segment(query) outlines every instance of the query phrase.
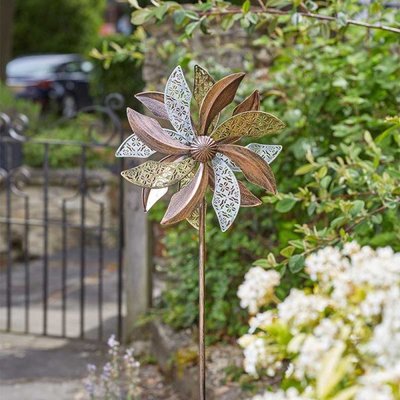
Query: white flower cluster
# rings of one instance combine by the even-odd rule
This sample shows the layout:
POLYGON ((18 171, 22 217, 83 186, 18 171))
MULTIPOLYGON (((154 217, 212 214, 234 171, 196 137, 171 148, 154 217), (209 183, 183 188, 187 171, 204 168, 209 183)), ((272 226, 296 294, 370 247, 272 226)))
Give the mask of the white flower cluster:
POLYGON ((240 299, 240 304, 242 308, 247 308, 251 314, 256 314, 260 307, 270 302, 274 294, 274 289, 280 282, 280 274, 274 270, 265 270, 258 266, 252 268, 246 273, 244 282, 240 286, 238 290, 238 296, 240 299))
POLYGON ((310 398, 303 394, 299 394, 299 393, 296 388, 291 388, 286 391, 280 390, 274 393, 270 392, 265 392, 264 394, 253 397, 253 400, 309 400, 310 398))
MULTIPOLYGON (((308 257, 306 261, 306 269, 315 286, 306 290, 292 289, 287 298, 273 309, 256 315, 250 319, 249 333, 240 339, 239 343, 244 349, 246 371, 255 376, 262 374, 273 376, 290 360, 290 372, 286 370, 285 379, 296 380, 298 388, 255 396, 252 400, 296 400, 328 398, 327 393, 321 394, 322 390, 330 390, 338 396, 337 392, 343 383, 347 385, 343 390, 352 389, 352 397, 342 397, 354 400, 396 400, 400 386, 400 255, 389 248, 373 249, 368 246, 362 247, 354 242, 343 245, 343 249, 327 247, 308 257), (332 379, 324 372, 328 368, 342 372, 336 383, 321 384, 320 379, 332 379), (328 359, 325 354, 337 354, 328 359), (335 366, 325 364, 335 362, 335 366)), ((269 286, 261 273, 250 270, 240 290, 241 303, 252 313, 269 304, 271 293, 279 280, 273 281, 269 276, 269 286)))
POLYGON ((291 326, 292 329, 296 331, 300 328, 309 324, 319 319, 322 313, 329 304, 329 301, 323 297, 318 295, 306 295, 303 291, 296 289, 292 289, 288 297, 283 302, 278 305, 278 316, 281 321, 291 326))

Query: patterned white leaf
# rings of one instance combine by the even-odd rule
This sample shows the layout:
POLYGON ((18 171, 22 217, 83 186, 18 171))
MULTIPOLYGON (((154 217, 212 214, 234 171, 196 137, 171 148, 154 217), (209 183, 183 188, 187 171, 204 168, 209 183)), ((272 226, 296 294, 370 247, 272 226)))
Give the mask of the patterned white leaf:
POLYGON ((188 145, 190 144, 186 138, 180 134, 172 130, 164 128, 164 131, 168 133, 172 138, 178 141, 183 144, 188 145))
POLYGON ((171 74, 167 82, 165 90, 164 99, 165 106, 171 123, 177 132, 186 138, 189 143, 193 141, 195 135, 192 127, 190 113, 190 106, 192 94, 184 77, 183 72, 180 66, 177 66, 171 74))
POLYGON ((138 138, 136 134, 133 134, 127 138, 120 146, 116 152, 116 157, 127 157, 146 158, 155 153, 156 152, 151 149, 138 138))
POLYGON ((252 143, 250 144, 245 147, 256 153, 264 159, 268 164, 272 163, 282 150, 282 146, 280 145, 265 145, 256 143, 252 143))
POLYGON ((214 193, 212 201, 212 204, 215 211, 222 231, 225 232, 231 225, 237 216, 240 206, 241 199, 239 186, 236 178, 232 170, 224 161, 219 152, 212 161, 215 177, 215 184, 214 193))
MULTIPOLYGON (((282 150, 282 145, 266 145, 255 143, 251 143, 245 147, 259 155, 262 158, 269 164, 272 163, 282 150)), ((241 169, 233 162, 229 158, 222 154, 220 156, 227 165, 235 172, 241 172, 241 169)))
POLYGON ((240 168, 236 166, 236 164, 232 161, 228 157, 221 153, 218 153, 218 157, 220 157, 224 163, 228 165, 232 171, 236 172, 240 172, 241 170, 240 168))
POLYGON ((145 206, 146 210, 146 212, 150 210, 158 200, 160 200, 168 191, 168 187, 164 187, 166 188, 162 188, 154 189, 156 188, 150 189, 147 201, 145 206))

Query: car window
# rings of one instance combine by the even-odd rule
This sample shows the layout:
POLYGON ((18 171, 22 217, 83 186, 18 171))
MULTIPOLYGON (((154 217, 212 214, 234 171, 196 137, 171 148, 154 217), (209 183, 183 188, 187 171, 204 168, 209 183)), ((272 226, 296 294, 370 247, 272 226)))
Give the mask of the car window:
POLYGON ((38 77, 54 72, 58 64, 58 63, 52 60, 45 58, 33 58, 29 57, 27 58, 17 59, 12 61, 7 65, 6 70, 8 76, 12 77, 16 77, 31 76, 38 77))
POLYGON ((62 72, 70 73, 81 72, 81 63, 79 62, 71 62, 66 64, 61 68, 62 72))

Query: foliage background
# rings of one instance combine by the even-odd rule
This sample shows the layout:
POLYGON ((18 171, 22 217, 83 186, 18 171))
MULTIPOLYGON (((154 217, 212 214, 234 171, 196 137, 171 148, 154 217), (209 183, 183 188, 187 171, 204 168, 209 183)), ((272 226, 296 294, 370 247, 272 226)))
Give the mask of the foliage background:
MULTIPOLYGON (((272 112, 286 122, 287 128, 280 136, 263 138, 263 142, 283 145, 282 154, 271 164, 277 179, 280 194, 276 197, 262 197, 266 205, 253 209, 242 209, 233 229, 224 234, 219 231, 211 209, 208 218, 208 259, 206 276, 207 292, 207 329, 209 341, 242 334, 245 317, 236 298, 237 287, 252 262, 267 268, 276 267, 282 274, 282 283, 276 293, 283 299, 291 287, 309 285, 303 270, 305 256, 317 248, 354 238, 362 244, 377 246, 391 245, 398 251, 400 242, 399 217, 399 178, 399 119, 385 120, 386 116, 394 117, 399 113, 400 97, 400 51, 396 34, 335 23, 317 22, 301 19, 294 8, 292 14, 278 17, 267 16, 268 26, 246 10, 234 16, 215 18, 220 26, 229 29, 240 24, 253 39, 254 52, 246 54, 243 69, 250 73, 245 87, 238 94, 238 102, 256 88, 261 91, 263 111, 272 112), (260 65, 255 55, 264 48, 272 56, 269 65, 260 65)), ((166 232, 165 242, 169 265, 170 284, 162 303, 164 320, 178 328, 189 327, 197 321, 197 268, 195 232, 183 222, 166 232)), ((179 32, 184 33, 169 51, 170 66, 181 62, 189 75, 194 63, 200 61, 217 78, 229 71, 229 66, 218 65, 215 59, 208 61, 193 52, 188 38, 197 31, 212 32, 216 25, 197 14, 198 20, 190 12, 161 3, 164 10, 153 8, 134 12, 134 22, 169 20, 171 16, 179 32)), ((160 207, 153 214, 155 219, 159 219, 160 207)), ((348 13, 357 11, 351 3, 348 13)))
POLYGON ((13 56, 34 53, 86 53, 95 45, 102 19, 106 0, 59 0, 55 1, 39 0, 16 0, 15 11, 15 19, 13 39, 13 56))

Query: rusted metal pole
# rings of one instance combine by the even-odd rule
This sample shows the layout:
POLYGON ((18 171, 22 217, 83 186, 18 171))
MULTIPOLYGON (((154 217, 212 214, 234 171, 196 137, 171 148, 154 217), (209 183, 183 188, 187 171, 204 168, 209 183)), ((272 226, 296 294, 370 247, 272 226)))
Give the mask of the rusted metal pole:
POLYGON ((200 205, 199 230, 199 400, 206 400, 206 369, 205 346, 205 271, 206 249, 205 234, 206 224, 205 220, 206 214, 206 202, 204 198, 200 205))

